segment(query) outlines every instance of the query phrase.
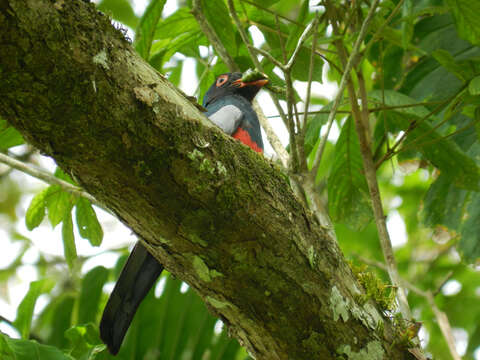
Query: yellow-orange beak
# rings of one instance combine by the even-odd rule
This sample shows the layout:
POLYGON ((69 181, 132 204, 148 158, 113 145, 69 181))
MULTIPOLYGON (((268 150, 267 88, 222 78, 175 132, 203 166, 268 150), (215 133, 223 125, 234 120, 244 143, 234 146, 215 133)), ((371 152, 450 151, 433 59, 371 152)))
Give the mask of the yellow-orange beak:
POLYGON ((270 81, 267 79, 261 79, 249 82, 243 82, 242 79, 237 79, 232 83, 241 88, 247 86, 251 86, 262 87, 268 83, 270 81))

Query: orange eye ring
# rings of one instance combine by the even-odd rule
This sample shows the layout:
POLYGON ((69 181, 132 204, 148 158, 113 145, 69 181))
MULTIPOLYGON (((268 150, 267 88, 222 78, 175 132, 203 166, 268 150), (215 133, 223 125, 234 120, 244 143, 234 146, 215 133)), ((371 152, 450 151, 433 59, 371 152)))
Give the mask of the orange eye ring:
POLYGON ((216 85, 218 87, 222 86, 228 79, 228 75, 224 74, 225 75, 222 75, 217 78, 216 85))

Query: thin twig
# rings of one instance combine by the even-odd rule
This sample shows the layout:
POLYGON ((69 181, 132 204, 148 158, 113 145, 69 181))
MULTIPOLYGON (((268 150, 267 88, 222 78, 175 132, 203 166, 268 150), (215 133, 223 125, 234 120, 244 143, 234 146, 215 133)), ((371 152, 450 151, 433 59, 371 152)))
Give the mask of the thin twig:
POLYGON ((294 92, 290 70, 285 70, 284 74, 285 76, 286 88, 287 108, 288 112, 287 123, 289 135, 290 149, 291 159, 290 166, 293 173, 298 173, 299 157, 298 150, 296 133, 293 115, 294 92))
POLYGON ((429 291, 427 294, 427 300, 430 306, 434 313, 443 336, 448 346, 451 355, 454 360, 462 360, 456 349, 455 339, 453 335, 453 332, 446 314, 438 308, 434 300, 434 296, 429 291))
POLYGON ((281 69, 284 70, 285 67, 284 64, 279 61, 269 53, 266 51, 262 49, 257 48, 251 45, 252 44, 247 44, 247 47, 256 52, 267 58, 274 64, 281 69))
POLYGON ((437 289, 432 292, 432 295, 435 296, 439 293, 445 284, 450 280, 453 275, 454 272, 452 270, 448 272, 437 287, 437 289))
MULTIPOLYGON (((282 68, 284 72, 285 81, 286 85, 286 95, 288 116, 286 119, 286 123, 289 135, 290 151, 291 158, 290 165, 291 172, 294 174, 298 173, 299 167, 299 148, 297 145, 297 141, 296 132, 293 114, 293 104, 295 103, 294 94, 293 83, 291 75, 291 68, 284 65, 282 68)), ((287 54, 284 43, 282 38, 278 34, 283 61, 287 64, 287 54)), ((277 16, 276 19, 277 26, 279 29, 279 21, 277 16)))
POLYGON ((10 320, 1 315, 0 316, 0 322, 3 322, 16 329, 15 325, 14 325, 13 321, 10 320))
POLYGON ((219 55, 223 61, 232 72, 240 71, 238 66, 228 52, 224 46, 220 39, 216 33, 210 25, 207 20, 203 13, 202 8, 201 0, 193 0, 192 9, 192 13, 197 21, 202 31, 205 35, 215 50, 219 55))
MULTIPOLYGON (((384 111, 389 110, 393 110, 407 108, 422 106, 434 105, 435 104, 442 103, 445 101, 431 101, 429 102, 423 102, 408 104, 401 105, 383 106, 376 107, 367 109, 370 113, 384 111)), ((299 114, 304 115, 324 114, 328 114, 332 111, 328 110, 317 110, 315 111, 303 112, 299 112, 299 114)), ((341 113, 346 114, 351 114, 351 110, 337 110, 338 115, 341 113)), ((279 117, 279 115, 272 115, 267 118, 272 118, 279 117)))
POLYGON ((371 47, 382 33, 385 26, 387 26, 396 14, 400 9, 404 1, 405 0, 400 0, 396 6, 392 11, 389 16, 381 26, 379 27, 370 40, 367 44, 364 52, 367 53, 371 47))
POLYGON ((368 97, 365 82, 362 71, 358 70, 356 72, 359 85, 359 90, 360 98, 362 105, 362 117, 363 125, 365 129, 365 133, 370 149, 372 146, 372 142, 370 133, 369 118, 368 101, 368 97))
MULTIPOLYGON (((454 99, 458 94, 464 90, 467 85, 463 85, 455 94, 444 100, 430 112, 420 119, 412 121, 409 126, 399 139, 395 143, 382 157, 375 165, 377 169, 383 162, 391 158, 395 153, 396 148, 404 141, 409 133, 413 130, 421 123, 442 110, 444 106, 454 99)), ((436 126, 424 134, 423 134, 418 138, 422 138, 428 135, 436 129, 439 125, 436 126)), ((445 122, 445 119, 441 123, 445 122)))
POLYGON ((243 2, 247 3, 260 9, 264 11, 277 16, 302 28, 304 28, 304 25, 298 22, 275 12, 267 8, 262 6, 257 3, 246 0, 240 0, 243 2))
POLYGON ((350 73, 359 55, 360 47, 367 33, 368 27, 374 15, 374 10, 378 4, 379 0, 374 0, 367 16, 362 24, 360 31, 346 65, 340 83, 339 88, 327 121, 327 131, 322 139, 314 159, 311 172, 311 176, 315 177, 318 171, 329 134, 339 105, 342 99, 345 88, 347 84, 347 81, 350 77, 350 73))
POLYGON ((317 17, 315 17, 313 21, 309 23, 301 35, 298 41, 293 53, 290 58, 287 64, 285 65, 286 69, 291 69, 293 66, 303 44, 311 33, 312 29, 316 29, 315 28, 317 21, 317 17))
POLYGON ((5 164, 15 169, 27 174, 40 180, 48 184, 53 185, 59 185, 63 190, 68 192, 74 195, 85 198, 94 204, 104 209, 103 205, 98 202, 93 196, 86 192, 82 189, 56 177, 45 171, 17 160, 5 154, 0 153, 0 162, 5 164))
MULTIPOLYGON (((256 22, 256 21, 249 19, 248 20, 248 24, 251 25, 258 27, 258 28, 268 32, 277 34, 282 38, 288 39, 289 35, 290 34, 286 34, 280 31, 278 28, 274 29, 264 24, 256 22)), ((340 68, 333 62, 329 59, 324 56, 321 52, 323 52, 335 55, 337 54, 336 51, 332 50, 328 48, 323 48, 319 49, 315 49, 315 54, 320 57, 327 62, 334 68, 335 68, 341 76, 342 72, 340 68)), ((321 23, 321 21, 318 22, 321 23)))
MULTIPOLYGON (((428 141, 422 143, 418 143, 418 140, 420 140, 420 137, 415 139, 408 143, 403 147, 394 153, 393 155, 396 155, 400 153, 408 150, 412 148, 420 148, 425 146, 434 144, 443 140, 447 139, 460 133, 467 130, 476 124, 480 123, 480 119, 475 119, 477 120, 472 120, 470 123, 459 129, 447 135, 428 141)), ((425 133, 425 137, 429 133, 433 131, 432 129, 425 133)), ((422 138, 424 137, 423 135, 422 138)))
MULTIPOLYGON (((337 71, 337 72, 341 77, 343 74, 343 72, 341 68, 331 60, 322 54, 319 50, 315 49, 315 55, 319 56, 321 59, 328 63, 329 67, 330 66, 337 71)), ((326 50, 323 49, 321 50, 326 52, 326 50)))
POLYGON ((264 130, 266 134, 268 140, 278 157, 284 167, 287 168, 288 166, 288 162, 289 156, 283 145, 271 126, 257 101, 255 99, 252 104, 255 112, 257 113, 260 123, 264 130))
POLYGON ((206 75, 210 70, 211 63, 215 57, 212 53, 210 56, 209 54, 208 61, 204 63, 205 67, 205 68, 198 80, 198 84, 194 92, 197 96, 201 95, 199 93, 201 85, 202 82, 206 75))
MULTIPOLYGON (((388 122, 387 121, 385 111, 381 115, 383 120, 384 128, 384 133, 381 141, 378 145, 378 147, 374 153, 373 158, 375 162, 377 161, 384 140, 385 139, 387 152, 390 151, 390 141, 388 136, 389 130, 388 122)), ((384 62, 384 42, 380 40, 379 44, 380 50, 380 66, 381 82, 382 104, 384 107, 385 103, 385 85, 384 62)))
MULTIPOLYGON (((313 74, 315 59, 315 51, 318 34, 316 27, 314 30, 310 58, 309 69, 307 85, 306 98, 304 108, 302 126, 299 130, 298 142, 301 147, 300 156, 301 164, 300 162, 301 171, 307 171, 306 157, 304 152, 304 146, 307 128, 308 113, 308 109, 310 105, 311 91, 312 82, 313 78, 313 74)), ((317 23, 316 26, 318 25, 319 14, 317 11, 316 18, 317 23)))

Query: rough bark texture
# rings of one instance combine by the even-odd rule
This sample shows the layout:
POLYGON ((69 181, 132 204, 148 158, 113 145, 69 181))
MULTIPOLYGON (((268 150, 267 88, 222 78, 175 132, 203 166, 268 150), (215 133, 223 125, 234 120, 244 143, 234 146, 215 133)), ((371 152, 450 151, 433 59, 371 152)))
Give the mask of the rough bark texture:
POLYGON ((232 334, 258 359, 329 359, 339 357, 358 359, 393 359, 410 358, 406 349, 389 346, 390 325, 384 321, 372 303, 358 304, 355 300, 360 291, 336 244, 294 197, 285 178, 273 164, 219 131, 177 90, 160 74, 139 58, 121 32, 112 27, 108 18, 96 11, 94 5, 81 0, 0 0, 0 114, 21 132, 27 141, 54 158, 60 167, 72 175, 84 188, 117 214, 122 221, 147 242, 150 250, 168 270, 191 285, 205 301, 211 310, 227 324, 232 334))

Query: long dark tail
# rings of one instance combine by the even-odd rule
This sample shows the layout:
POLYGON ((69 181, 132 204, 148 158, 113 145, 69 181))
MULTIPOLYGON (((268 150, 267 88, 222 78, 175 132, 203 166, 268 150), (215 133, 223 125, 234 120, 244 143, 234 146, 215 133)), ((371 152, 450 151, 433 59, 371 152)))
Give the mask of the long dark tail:
POLYGON ((163 267, 138 241, 129 257, 112 292, 105 308, 103 314, 100 324, 100 337, 113 355, 117 354, 127 331, 139 305, 162 272, 163 267))

